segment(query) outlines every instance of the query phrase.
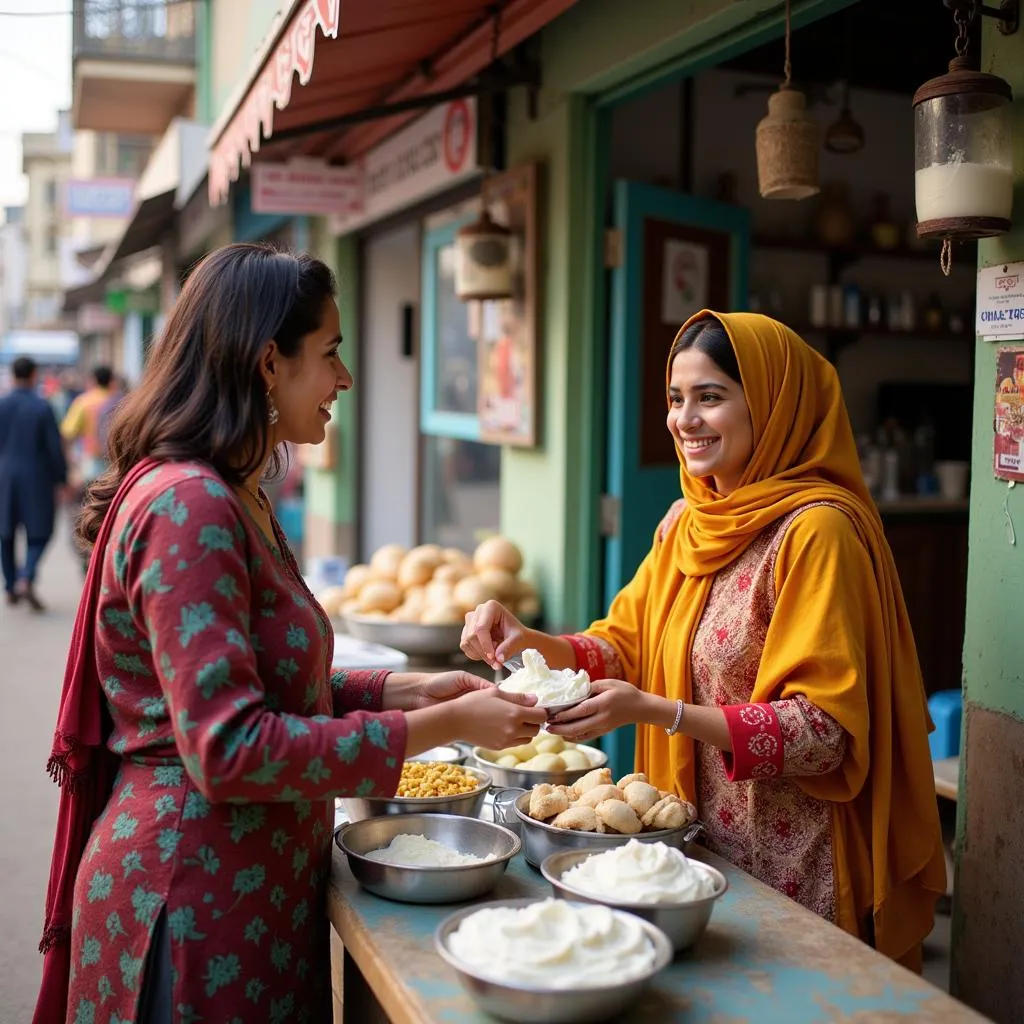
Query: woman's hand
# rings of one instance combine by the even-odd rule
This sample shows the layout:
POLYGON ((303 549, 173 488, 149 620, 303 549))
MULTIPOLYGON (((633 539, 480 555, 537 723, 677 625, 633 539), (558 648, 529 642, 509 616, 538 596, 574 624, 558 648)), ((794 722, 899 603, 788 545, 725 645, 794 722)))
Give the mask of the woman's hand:
POLYGON ((493 683, 467 671, 451 671, 437 674, 423 674, 418 689, 418 700, 417 707, 428 707, 446 702, 476 691, 494 688, 493 683))
POLYGON ((507 658, 519 653, 528 645, 526 628, 509 610, 495 600, 480 605, 467 614, 460 644, 462 651, 472 660, 482 660, 495 669, 499 669, 507 658))
POLYGON ((483 688, 466 693, 450 702, 449 707, 456 739, 461 739, 473 745, 496 749, 523 744, 533 738, 547 719, 546 710, 535 706, 537 696, 530 694, 507 693, 492 685, 485 684, 483 688))
POLYGON ((574 742, 584 742, 606 734, 621 726, 646 721, 649 716, 648 700, 650 696, 626 681, 613 679, 604 679, 591 682, 591 696, 579 704, 555 716, 547 725, 548 731, 574 742))

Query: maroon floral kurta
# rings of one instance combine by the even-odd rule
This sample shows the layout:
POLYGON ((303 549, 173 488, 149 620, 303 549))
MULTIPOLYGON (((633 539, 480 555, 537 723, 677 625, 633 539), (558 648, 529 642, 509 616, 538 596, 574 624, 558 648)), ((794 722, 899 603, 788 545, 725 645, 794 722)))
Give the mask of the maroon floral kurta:
POLYGON ((175 1024, 330 1020, 328 928, 324 909, 335 796, 347 794, 391 795, 397 787, 406 741, 404 714, 379 711, 385 673, 329 673, 334 645, 330 622, 305 587, 290 556, 271 545, 229 489, 208 466, 166 463, 138 483, 119 510, 104 562, 96 638, 98 668, 113 724, 108 746, 123 759, 111 798, 94 827, 76 882, 68 1020, 77 1024, 122 1024, 136 1019, 153 929, 164 914, 170 936, 175 1024))
MULTIPOLYGON (((836 920, 836 904, 830 803, 808 795, 793 778, 831 772, 843 762, 847 736, 841 725, 802 696, 765 703, 749 703, 776 600, 777 559, 788 530, 798 516, 816 505, 809 505, 781 519, 760 534, 749 549, 716 576, 694 640, 692 657, 693 703, 724 710, 733 746, 731 755, 706 744, 696 743, 698 813, 707 830, 707 845, 734 864, 828 920, 836 920)), ((623 678, 622 662, 611 643, 583 634, 568 637, 577 653, 577 662, 595 677, 623 678)), ((661 525, 662 535, 683 509, 680 501, 661 525)))

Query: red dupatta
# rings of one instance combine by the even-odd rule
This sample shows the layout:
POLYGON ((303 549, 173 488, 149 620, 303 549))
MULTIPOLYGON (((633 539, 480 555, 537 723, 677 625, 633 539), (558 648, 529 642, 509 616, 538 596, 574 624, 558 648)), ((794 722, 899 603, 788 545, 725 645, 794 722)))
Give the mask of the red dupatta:
POLYGON ((91 556, 71 639, 57 722, 47 770, 61 788, 60 800, 47 894, 44 930, 39 949, 45 955, 42 982, 32 1024, 55 1024, 66 1019, 71 962, 70 938, 76 876, 93 823, 106 807, 120 760, 105 747, 111 729, 96 663, 94 640, 103 564, 116 513, 128 492, 142 476, 160 464, 154 459, 144 459, 126 475, 104 519, 91 556))

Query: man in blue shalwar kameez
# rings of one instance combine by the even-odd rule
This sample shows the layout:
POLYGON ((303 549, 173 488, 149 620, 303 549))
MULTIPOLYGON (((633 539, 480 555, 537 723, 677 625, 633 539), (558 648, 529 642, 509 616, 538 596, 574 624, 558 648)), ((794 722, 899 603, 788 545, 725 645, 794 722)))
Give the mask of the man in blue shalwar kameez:
POLYGON ((35 579, 39 561, 54 531, 57 491, 66 483, 66 464, 59 430, 51 406, 35 392, 37 366, 31 358, 21 356, 12 363, 14 386, 12 392, 0 400, 0 552, 7 602, 13 605, 23 598, 36 612, 44 609, 35 591, 35 579), (24 565, 19 568, 16 563, 15 539, 20 527, 26 535, 26 556, 24 565))

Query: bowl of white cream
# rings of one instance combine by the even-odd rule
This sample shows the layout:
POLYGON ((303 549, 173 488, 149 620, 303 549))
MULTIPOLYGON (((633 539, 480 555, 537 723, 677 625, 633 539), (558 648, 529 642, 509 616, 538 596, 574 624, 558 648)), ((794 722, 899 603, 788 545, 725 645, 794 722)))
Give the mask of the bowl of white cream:
POLYGON ((566 669, 550 669, 541 653, 533 649, 526 649, 521 654, 523 666, 510 674, 498 684, 499 688, 508 692, 537 695, 537 706, 545 708, 549 718, 580 703, 591 694, 591 682, 587 671, 566 669))
POLYGON ((577 1024, 608 1020, 632 1005, 673 957, 672 944, 659 928, 630 914, 602 906, 547 898, 506 900, 463 908, 445 919, 435 932, 435 949, 455 971, 461 983, 483 1011, 501 1019, 524 1024, 577 1024))
POLYGON ((728 885, 725 875, 710 865, 686 856, 682 850, 661 842, 647 843, 631 840, 624 845, 606 850, 572 850, 551 854, 542 863, 541 872, 552 887, 556 897, 565 900, 592 902, 633 914, 663 930, 677 951, 689 948, 700 938, 709 923, 715 902, 726 892, 728 885))
POLYGON ((501 879, 510 861, 521 849, 521 841, 512 831, 488 821, 457 815, 427 813, 369 818, 342 826, 335 834, 336 844, 346 856, 353 875, 362 886, 376 895, 402 902, 429 904, 455 903, 479 897, 491 891, 501 879))

